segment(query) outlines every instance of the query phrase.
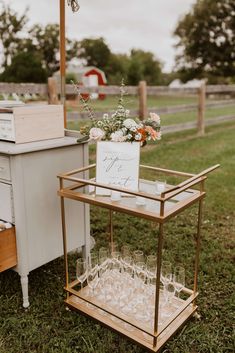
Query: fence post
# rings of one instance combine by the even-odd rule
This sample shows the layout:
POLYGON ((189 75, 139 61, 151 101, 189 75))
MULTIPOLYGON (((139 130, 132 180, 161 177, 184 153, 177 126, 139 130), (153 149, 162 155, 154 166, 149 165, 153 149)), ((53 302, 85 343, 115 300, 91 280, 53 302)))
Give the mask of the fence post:
POLYGON ((204 83, 202 83, 198 90, 198 111, 197 126, 198 134, 200 135, 204 135, 205 133, 205 112, 206 94, 206 84, 204 83))
POLYGON ((147 111, 147 88, 146 81, 140 81, 139 83, 139 87, 138 91, 139 95, 139 116, 140 120, 142 120, 146 117, 147 117, 148 112, 147 111))
POLYGON ((48 104, 59 104, 57 89, 57 84, 55 78, 51 77, 49 77, 48 80, 48 104))

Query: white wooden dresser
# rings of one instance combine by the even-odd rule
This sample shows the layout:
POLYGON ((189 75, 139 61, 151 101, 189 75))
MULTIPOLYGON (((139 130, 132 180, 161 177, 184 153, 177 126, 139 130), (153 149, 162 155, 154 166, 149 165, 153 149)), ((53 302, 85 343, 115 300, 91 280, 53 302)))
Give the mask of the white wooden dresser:
MULTIPOLYGON (((28 275, 30 271, 62 255, 63 253, 60 206, 60 200, 56 193, 60 186, 56 175, 62 172, 78 168, 88 164, 88 143, 78 144, 75 137, 65 137, 61 138, 22 144, 17 144, 0 141, 0 219, 15 224, 18 263, 14 269, 20 274, 23 297, 23 304, 25 308, 29 306, 28 291, 28 275)), ((66 214, 69 220, 67 230, 69 234, 68 251, 89 244, 89 211, 82 203, 70 202, 66 206, 66 214)))

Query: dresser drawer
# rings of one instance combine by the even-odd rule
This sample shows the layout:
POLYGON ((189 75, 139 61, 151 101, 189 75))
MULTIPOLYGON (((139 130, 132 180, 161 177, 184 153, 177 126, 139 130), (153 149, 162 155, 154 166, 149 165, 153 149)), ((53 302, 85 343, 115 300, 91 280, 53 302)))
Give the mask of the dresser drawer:
POLYGON ((11 180, 10 165, 10 161, 8 157, 2 156, 0 154, 0 179, 6 180, 9 181, 11 180))
POLYGON ((17 263, 16 239, 15 232, 15 228, 13 227, 0 232, 0 272, 15 266, 17 263))
POLYGON ((7 222, 14 223, 14 213, 13 202, 12 191, 12 187, 11 185, 0 182, 0 219, 1 219, 7 222))

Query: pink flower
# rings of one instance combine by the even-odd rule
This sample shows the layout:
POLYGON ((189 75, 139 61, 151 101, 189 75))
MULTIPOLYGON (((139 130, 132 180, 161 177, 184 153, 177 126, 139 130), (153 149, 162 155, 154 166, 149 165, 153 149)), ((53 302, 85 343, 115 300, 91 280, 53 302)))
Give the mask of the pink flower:
POLYGON ((117 131, 111 134, 111 141, 116 142, 124 142, 126 138, 125 137, 123 134, 124 133, 120 130, 117 131))
POLYGON ((149 113, 150 117, 151 120, 156 122, 156 123, 160 124, 160 119, 159 115, 155 114, 157 113, 150 113, 152 112, 149 113))
POLYGON ((105 135, 104 131, 103 130, 99 128, 93 127, 92 129, 91 127, 89 134, 89 138, 93 140, 98 141, 102 140, 102 139, 105 135))

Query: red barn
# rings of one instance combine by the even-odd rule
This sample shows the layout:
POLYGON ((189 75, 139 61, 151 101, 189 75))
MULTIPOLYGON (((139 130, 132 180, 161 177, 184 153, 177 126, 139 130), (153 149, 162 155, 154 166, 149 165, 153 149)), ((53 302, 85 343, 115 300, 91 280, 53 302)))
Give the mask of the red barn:
MULTIPOLYGON (((72 75, 76 81, 79 85, 83 85, 89 87, 102 86, 107 85, 107 80, 104 71, 101 70, 96 67, 92 66, 86 67, 81 67, 76 65, 70 64, 68 64, 66 71, 66 78, 68 75, 68 77, 72 75)), ((96 98, 103 99, 105 98, 105 94, 101 94, 93 93, 91 98, 96 99, 96 98)), ((52 75, 58 80, 56 81, 60 82, 60 70, 52 75)), ((83 94, 84 98, 87 98, 88 96, 83 94)))
MULTIPOLYGON (((81 84, 88 87, 103 86, 107 84, 107 80, 104 72, 96 67, 92 66, 86 67, 80 67, 73 65, 68 65, 68 67, 66 71, 67 75, 72 74, 75 76, 77 83, 81 84)), ((104 94, 101 94, 93 93, 91 98, 97 98, 102 99, 106 98, 104 94)))

